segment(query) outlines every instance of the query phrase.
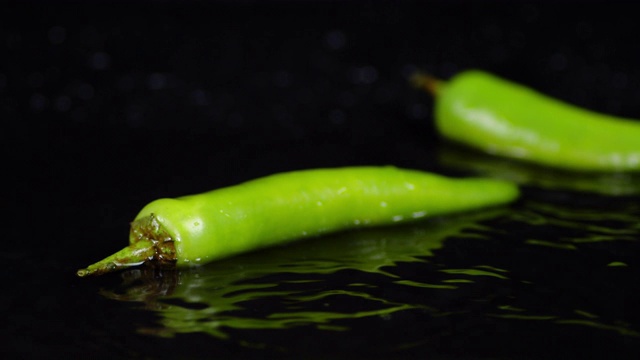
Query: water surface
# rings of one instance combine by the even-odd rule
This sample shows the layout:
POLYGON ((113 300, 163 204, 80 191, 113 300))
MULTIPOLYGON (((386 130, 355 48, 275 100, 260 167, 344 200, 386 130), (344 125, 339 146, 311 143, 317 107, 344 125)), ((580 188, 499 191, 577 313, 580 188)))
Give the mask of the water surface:
POLYGON ((628 345, 640 341, 640 327, 634 305, 639 262, 637 256, 640 227, 640 208, 633 199, 612 200, 598 196, 582 198, 591 204, 573 204, 560 193, 530 190, 530 196, 510 208, 494 209, 435 219, 404 226, 354 231, 332 235, 241 256, 195 269, 172 272, 136 269, 120 274, 122 282, 101 289, 100 294, 109 299, 134 303, 137 311, 154 314, 152 320, 136 324, 135 330, 140 336, 174 338, 180 334, 201 334, 222 342, 284 354, 308 353, 310 345, 319 356, 344 351, 377 354, 412 354, 432 351, 437 355, 445 342, 445 355, 495 353, 498 344, 507 343, 497 354, 544 354, 553 339, 554 349, 577 346, 586 339, 596 338, 614 343, 622 354, 628 345))

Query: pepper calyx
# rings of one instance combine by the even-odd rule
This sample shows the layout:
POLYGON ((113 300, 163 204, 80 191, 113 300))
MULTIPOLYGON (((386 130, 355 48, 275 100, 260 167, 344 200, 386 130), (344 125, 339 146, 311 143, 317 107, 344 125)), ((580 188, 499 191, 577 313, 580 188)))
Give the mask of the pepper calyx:
POLYGON ((112 255, 83 269, 77 271, 78 277, 84 277, 92 275, 99 275, 138 265, 146 264, 162 268, 174 268, 177 261, 175 246, 174 241, 170 235, 161 225, 154 213, 136 220, 131 223, 130 238, 130 245, 112 255))

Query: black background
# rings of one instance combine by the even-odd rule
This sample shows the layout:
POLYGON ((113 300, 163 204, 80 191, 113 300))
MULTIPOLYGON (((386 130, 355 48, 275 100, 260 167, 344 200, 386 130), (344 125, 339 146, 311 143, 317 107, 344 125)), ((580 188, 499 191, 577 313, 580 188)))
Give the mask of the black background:
MULTIPOLYGON (((408 86, 406 76, 418 67, 446 79, 462 69, 481 68, 525 84, 554 96, 591 109, 631 117, 640 113, 638 29, 631 5, 591 3, 411 2, 399 1, 348 2, 332 1, 259 2, 191 1, 177 3, 161 1, 97 2, 88 5, 78 2, 33 2, 5 4, 2 16, 0 95, 9 181, 8 194, 18 231, 44 216, 62 232, 73 222, 95 222, 108 227, 131 218, 142 204, 158 197, 195 193, 271 173, 301 168, 366 164, 388 164, 429 169, 435 135, 431 126, 431 97, 408 86)), ((59 236, 65 247, 73 245, 79 240, 59 236)))
MULTIPOLYGON (((640 114, 640 27, 635 4, 561 2, 365 1, 150 1, 36 2, 3 2, 0 9, 0 114, 3 124, 5 224, 3 259, 8 290, 3 291, 1 306, 11 313, 2 335, 12 334, 14 348, 29 349, 30 354, 90 352, 90 348, 71 348, 72 341, 59 341, 65 320, 76 316, 68 304, 83 301, 68 295, 70 290, 93 285, 73 279, 75 270, 126 244, 128 223, 142 206, 153 199, 196 193, 281 171, 329 166, 389 164, 459 175, 435 164, 434 150, 439 141, 432 125, 432 98, 410 87, 406 77, 417 68, 445 78, 470 67, 487 70, 587 108, 634 118, 640 114)), ((68 332, 83 332, 77 326, 68 332)))

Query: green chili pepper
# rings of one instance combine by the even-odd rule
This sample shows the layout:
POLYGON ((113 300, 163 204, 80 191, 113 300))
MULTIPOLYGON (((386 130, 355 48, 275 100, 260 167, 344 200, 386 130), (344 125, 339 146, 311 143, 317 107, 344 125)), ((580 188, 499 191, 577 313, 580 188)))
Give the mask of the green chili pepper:
POLYGON ((202 264, 244 252, 297 239, 358 227, 385 225, 511 202, 520 195, 517 186, 509 182, 485 178, 455 179, 425 172, 387 167, 348 167, 333 169, 321 169, 289 172, 269 176, 237 185, 200 194, 171 199, 159 199, 145 206, 131 224, 130 246, 78 272, 81 277, 93 274, 100 274, 148 262, 167 268, 180 267, 202 264))
POLYGON ((435 115, 436 127, 444 137, 492 154, 519 159, 542 165, 580 171, 640 171, 640 120, 622 118, 591 111, 551 98, 533 90, 482 71, 471 70, 460 73, 447 82, 442 81, 423 74, 414 74, 411 80, 417 86, 425 88, 435 96, 435 115))

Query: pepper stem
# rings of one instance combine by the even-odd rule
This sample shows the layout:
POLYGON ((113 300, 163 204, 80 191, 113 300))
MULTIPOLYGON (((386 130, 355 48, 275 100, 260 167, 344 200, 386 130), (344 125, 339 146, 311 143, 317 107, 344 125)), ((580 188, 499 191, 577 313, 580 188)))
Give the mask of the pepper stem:
POLYGON ((80 277, 83 277, 91 275, 99 275, 118 270, 127 267, 139 265, 147 261, 152 260, 156 252, 154 244, 151 240, 140 240, 140 241, 133 243, 128 246, 104 259, 89 266, 87 268, 78 270, 76 274, 80 277))
POLYGON ((100 275, 122 269, 128 267, 140 265, 144 263, 152 264, 157 267, 170 269, 175 267, 177 261, 175 245, 171 236, 162 226, 154 214, 139 218, 131 223, 130 236, 130 245, 114 254, 86 268, 77 271, 78 277, 85 277, 91 275, 100 275))
POLYGON ((427 91, 433 96, 437 95, 441 87, 444 83, 444 81, 433 76, 428 74, 424 73, 418 71, 410 76, 409 80, 414 87, 422 89, 427 91))

